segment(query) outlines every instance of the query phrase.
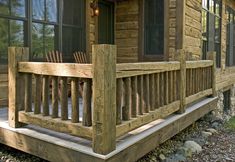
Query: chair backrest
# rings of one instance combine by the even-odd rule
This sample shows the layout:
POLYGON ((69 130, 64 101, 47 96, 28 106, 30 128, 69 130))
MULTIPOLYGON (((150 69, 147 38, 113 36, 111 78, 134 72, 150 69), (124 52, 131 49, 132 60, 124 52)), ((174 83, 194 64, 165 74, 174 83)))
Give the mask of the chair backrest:
POLYGON ((76 63, 85 64, 90 63, 90 62, 89 58, 87 54, 83 52, 76 52, 74 53, 73 54, 74 58, 76 62, 76 63))
POLYGON ((62 63, 63 62, 62 53, 61 53, 57 51, 51 51, 47 53, 46 58, 47 62, 60 63, 62 63))

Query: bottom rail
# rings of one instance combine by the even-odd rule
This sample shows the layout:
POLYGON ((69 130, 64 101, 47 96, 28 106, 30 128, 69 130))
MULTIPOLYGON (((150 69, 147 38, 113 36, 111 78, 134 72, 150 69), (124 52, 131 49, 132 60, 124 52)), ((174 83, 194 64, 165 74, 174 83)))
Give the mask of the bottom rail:
POLYGON ((209 89, 202 91, 188 97, 186 97, 186 105, 194 102, 202 98, 207 96, 212 95, 212 89, 209 89))
POLYGON ((72 123, 69 121, 62 121, 61 119, 57 119, 49 117, 50 116, 35 115, 34 113, 30 112, 25 113, 27 112, 20 111, 19 114, 19 121, 23 123, 36 125, 45 128, 56 131, 73 135, 85 138, 90 140, 91 138, 92 140, 92 128, 90 127, 85 127, 80 123, 72 123))
POLYGON ((139 116, 136 117, 138 118, 134 118, 128 121, 124 122, 120 125, 117 126, 116 131, 116 137, 119 137, 125 134, 126 133, 146 124, 161 118, 167 117, 168 116, 179 110, 180 101, 176 101, 172 103, 159 108, 154 111, 150 111, 149 113, 139 116))

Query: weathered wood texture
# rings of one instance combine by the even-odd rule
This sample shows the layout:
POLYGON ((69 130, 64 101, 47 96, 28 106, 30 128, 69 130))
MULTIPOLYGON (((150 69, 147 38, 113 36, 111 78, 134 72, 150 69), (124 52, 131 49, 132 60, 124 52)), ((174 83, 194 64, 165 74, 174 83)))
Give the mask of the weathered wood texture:
POLYGON ((9 120, 10 126, 15 127, 20 126, 18 118, 18 111, 23 110, 20 112, 21 116, 20 122, 34 124, 42 127, 83 137, 91 138, 91 132, 89 136, 84 133, 86 129, 92 130, 91 126, 92 120, 91 109, 92 79, 88 79, 92 77, 92 72, 91 65, 70 64, 62 63, 46 63, 22 62, 24 61, 28 61, 28 49, 20 48, 9 48, 9 83, 10 91, 9 95, 10 101, 9 120), (83 109, 82 123, 79 123, 79 99, 80 96, 78 94, 79 84, 81 84, 83 89, 82 102, 82 106, 80 109, 83 109), (69 113, 69 107, 68 98, 71 94, 72 108, 70 115, 69 113), (57 69, 59 64, 65 69, 57 69), (82 84, 81 82, 81 78, 86 76, 89 76, 83 80, 82 84), (36 93, 33 96, 32 90, 36 93), (64 128, 55 128, 62 126, 64 128), (71 85, 72 92, 69 87, 71 85), (31 108, 33 104, 35 108, 31 108))
POLYGON ((116 3, 115 16, 116 23, 115 24, 115 43, 117 46, 117 61, 120 62, 137 62, 138 60, 138 52, 139 46, 138 46, 139 26, 139 15, 140 17, 139 10, 139 0, 134 0, 130 1, 125 1, 116 3))
POLYGON ((207 53, 208 59, 213 61, 213 64, 211 76, 212 88, 212 93, 214 97, 217 95, 216 90, 216 52, 209 52, 207 53))
MULTIPOLYGON (((177 2, 182 4, 184 7, 184 22, 183 26, 184 30, 184 49, 187 51, 186 56, 187 60, 200 60, 202 56, 202 44, 201 46, 202 38, 202 30, 201 25, 202 27, 201 21, 202 17, 201 13, 202 13, 201 9, 202 5, 201 1, 196 0, 182 0, 177 2)), ((181 16, 179 16, 178 19, 181 19, 181 16)), ((179 10, 181 10, 180 7, 179 10)))
POLYGON ((186 108, 185 97, 186 99, 186 62, 185 51, 183 50, 179 50, 180 56, 180 108, 179 113, 184 113, 186 108))
POLYGON ((83 66, 72 64, 66 64, 58 63, 68 70, 59 74, 59 70, 48 70, 43 72, 46 66, 52 68, 52 64, 48 63, 34 63, 20 62, 15 70, 17 74, 24 75, 26 87, 23 90, 25 112, 20 112, 20 122, 29 123, 57 131, 92 139, 94 153, 107 154, 114 150, 116 145, 116 138, 129 132, 134 129, 158 119, 167 117, 175 112, 185 113, 186 105, 212 94, 214 80, 212 79, 215 72, 213 68, 215 64, 211 60, 203 61, 190 61, 186 62, 184 50, 178 50, 180 61, 170 62, 126 63, 116 64, 116 46, 108 45, 93 45, 92 65, 87 65, 83 66), (83 108, 82 123, 79 123, 79 98, 78 91, 79 87, 83 90, 82 96, 83 108), (32 74, 35 78, 35 92, 41 93, 42 88, 42 96, 35 96, 34 100, 35 110, 32 109, 32 90, 32 74), (69 90, 68 85, 71 85, 72 113, 70 119, 69 115, 68 98, 69 90), (84 74, 90 74, 87 78, 80 79, 78 78, 87 76, 84 74), (32 69, 32 65, 36 65, 38 69, 32 69), (82 68, 78 74, 76 68, 82 68), (59 100, 61 110, 59 116, 59 100), (89 134, 84 133, 89 129, 89 134), (52 107, 52 112, 49 108, 52 107))
POLYGON ((129 140, 129 145, 122 148, 128 148, 122 151, 121 152, 120 150, 118 154, 116 154, 107 160, 108 162, 123 161, 136 161, 143 156, 160 145, 160 144, 164 142, 178 133, 196 121, 215 108, 217 103, 217 99, 215 98, 211 98, 213 99, 207 99, 207 101, 203 103, 199 103, 199 104, 192 107, 183 114, 177 117, 175 116, 167 118, 166 121, 159 125, 159 129, 155 130, 152 130, 155 132, 149 133, 149 135, 146 131, 146 136, 142 139, 139 135, 132 144, 129 140))
MULTIPOLYGON (((3 70, 1 71, 0 72, 0 107, 3 107, 8 105, 8 76, 7 71, 3 70)), ((0 68, 1 70, 1 66, 0 68)))
MULTIPOLYGON (((28 48, 23 48, 9 47, 8 50, 8 59, 9 57, 8 64, 9 65, 8 68, 9 88, 9 110, 8 117, 9 125, 14 128, 17 127, 21 126, 18 119, 18 111, 23 109, 23 101, 24 99, 21 93, 25 90, 22 89, 25 88, 21 85, 23 81, 23 77, 18 71, 18 62, 21 61, 28 61, 29 59, 29 53, 28 48)), ((27 102, 26 102, 27 104, 29 103, 27 102)))
POLYGON ((31 124, 40 126, 41 127, 56 131, 70 134, 81 137, 89 139, 93 138, 92 137, 92 128, 90 127, 85 127, 80 123, 72 123, 69 121, 64 121, 58 118, 55 119, 49 116, 37 115, 30 113, 20 111, 19 114, 19 121, 23 123, 31 124))
POLYGON ((116 46, 112 45, 94 45, 92 49, 93 50, 92 54, 93 72, 93 126, 92 124, 93 130, 93 151, 97 153, 103 154, 107 154, 116 149, 116 144, 116 46))
POLYGON ((19 70, 19 72, 26 73, 31 73, 41 75, 59 76, 64 77, 73 77, 88 78, 92 78, 92 74, 91 70, 92 66, 91 64, 84 64, 66 63, 54 63, 36 62, 20 62, 18 66, 19 70))

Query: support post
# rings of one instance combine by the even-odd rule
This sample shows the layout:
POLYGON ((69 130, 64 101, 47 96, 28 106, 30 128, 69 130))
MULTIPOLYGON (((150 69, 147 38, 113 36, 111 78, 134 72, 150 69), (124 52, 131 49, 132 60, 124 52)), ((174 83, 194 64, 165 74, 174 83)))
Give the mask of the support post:
POLYGON ((10 47, 8 49, 8 67, 9 91, 8 96, 9 100, 9 104, 8 119, 10 127, 17 128, 17 127, 21 127, 23 124, 18 121, 18 112, 19 110, 23 110, 24 102, 24 97, 22 94, 24 87, 22 87, 23 77, 23 76, 18 73, 18 62, 21 61, 28 61, 29 59, 29 50, 28 48, 10 47))
POLYGON ((116 149, 116 144, 116 45, 92 45, 92 52, 93 74, 93 125, 92 123, 93 131, 93 151, 100 154, 107 154, 116 149))
POLYGON ((212 88, 212 95, 213 97, 217 96, 216 89, 216 52, 214 51, 209 51, 207 54, 207 58, 208 60, 212 60, 213 62, 212 71, 212 75, 211 73, 212 77, 211 80, 212 86, 211 84, 212 88))
POLYGON ((179 53, 180 63, 180 108, 178 112, 179 113, 184 113, 186 108, 186 62, 185 51, 182 49, 181 49, 177 51, 179 53))

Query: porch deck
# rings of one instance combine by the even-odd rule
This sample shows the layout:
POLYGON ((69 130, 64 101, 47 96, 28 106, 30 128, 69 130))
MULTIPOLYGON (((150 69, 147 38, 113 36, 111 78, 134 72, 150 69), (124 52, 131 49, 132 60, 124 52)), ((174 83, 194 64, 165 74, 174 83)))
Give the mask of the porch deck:
POLYGON ((61 162, 66 161, 76 162, 80 161, 85 162, 95 161, 100 162, 105 162, 136 161, 150 151, 188 126, 215 108, 217 102, 217 98, 204 98, 203 100, 187 108, 185 114, 173 114, 163 119, 159 119, 136 129, 121 137, 116 140, 116 149, 108 154, 104 155, 94 153, 92 149, 91 141, 86 139, 73 136, 66 134, 53 131, 33 125, 29 125, 19 128, 13 128, 9 127, 7 119, 7 108, 0 109, 0 142, 7 145, 42 158, 51 161, 61 162))
POLYGON ((161 143, 168 139, 216 107, 216 66, 215 53, 211 52, 208 55, 208 60, 192 61, 185 61, 185 51, 179 50, 179 61, 163 62, 130 63, 116 64, 116 47, 111 45, 93 45, 92 64, 55 63, 35 62, 28 62, 28 48, 9 48, 9 96, 8 123, 4 120, 1 142, 51 161, 134 161, 141 157, 161 143), (71 101, 68 97, 68 92, 71 92, 71 101), (8 141, 9 135, 13 142, 8 141), (79 89, 83 90, 79 96, 79 89))

